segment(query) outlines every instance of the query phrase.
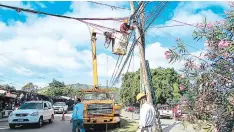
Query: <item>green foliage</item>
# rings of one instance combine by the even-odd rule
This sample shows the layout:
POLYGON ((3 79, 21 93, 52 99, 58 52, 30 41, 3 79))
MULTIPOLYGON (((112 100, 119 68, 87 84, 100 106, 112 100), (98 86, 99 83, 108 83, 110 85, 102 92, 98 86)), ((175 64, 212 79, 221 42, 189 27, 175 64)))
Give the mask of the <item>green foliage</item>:
MULTIPOLYGON (((151 69, 152 81, 152 86, 154 90, 155 90, 157 103, 162 103, 160 104, 169 103, 168 101, 170 101, 170 103, 174 102, 174 103, 178 102, 181 96, 181 94, 179 88, 179 78, 178 80, 179 75, 174 69, 168 68, 158 68, 154 69, 151 69)), ((122 79, 121 92, 120 91, 121 102, 124 104, 132 104, 136 103, 136 96, 140 91, 140 74, 139 70, 135 72, 129 72, 124 75, 122 79)))
MULTIPOLYGON (((188 112, 191 117, 193 116, 194 120, 199 120, 197 119, 206 120, 212 122, 211 124, 215 124, 217 129, 221 132, 230 129, 231 131, 233 124, 226 125, 233 119, 232 113, 234 104, 233 100, 234 76, 233 72, 234 66, 234 42, 233 38, 234 30, 234 14, 233 10, 227 13, 225 20, 212 22, 207 22, 206 18, 202 23, 198 23, 196 31, 193 32, 193 36, 195 41, 204 40, 205 38, 205 47, 199 57, 189 52, 187 48, 184 48, 186 44, 181 41, 177 41, 177 45, 176 47, 165 52, 166 57, 170 63, 178 61, 178 58, 182 58, 185 63, 184 65, 183 72, 189 81, 185 81, 189 87, 188 92, 184 96, 187 102, 186 105, 189 106, 188 112), (216 119, 212 119, 211 116, 216 116, 216 119)), ((232 7, 234 7, 234 2, 232 2, 232 7)))
POLYGON ((2 89, 9 90, 15 90, 15 87, 13 86, 11 86, 7 84, 2 86, 4 88, 2 89))
POLYGON ((50 84, 49 82, 49 87, 52 87, 50 88, 55 87, 55 88, 58 87, 59 88, 67 86, 63 83, 65 82, 61 82, 57 80, 53 79, 53 80, 50 84))
POLYGON ((22 87, 23 92, 24 91, 31 92, 37 92, 38 86, 33 84, 34 83, 30 82, 28 83, 22 87))

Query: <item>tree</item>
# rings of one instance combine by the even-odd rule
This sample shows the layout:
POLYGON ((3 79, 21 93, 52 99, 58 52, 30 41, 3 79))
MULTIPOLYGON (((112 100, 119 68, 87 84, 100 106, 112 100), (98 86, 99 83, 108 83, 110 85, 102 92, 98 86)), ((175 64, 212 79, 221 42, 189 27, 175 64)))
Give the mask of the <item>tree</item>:
MULTIPOLYGON (((156 102, 159 103, 163 104, 168 103, 177 103, 179 100, 182 93, 180 92, 178 84, 179 82, 179 75, 174 69, 168 68, 158 68, 154 69, 151 69, 152 81, 152 87, 156 94, 156 102)), ((122 79, 122 82, 120 95, 122 103, 127 104, 132 104, 136 103, 136 96, 140 91, 140 72, 139 70, 136 72, 129 72, 124 75, 122 79)))
POLYGON ((189 87, 188 92, 183 96, 187 100, 188 110, 189 116, 193 117, 193 120, 206 120, 212 123, 216 128, 219 132, 226 131, 232 131, 233 124, 231 112, 232 114, 233 105, 228 98, 233 97, 233 93, 234 83, 234 76, 233 72, 234 64, 234 43, 233 39, 234 29, 234 12, 232 11, 228 13, 225 20, 207 23, 206 19, 204 19, 203 23, 197 23, 197 30, 193 32, 194 39, 198 41, 203 39, 207 41, 205 41, 205 50, 201 52, 201 56, 196 56, 188 51, 187 45, 181 39, 177 39, 177 45, 175 48, 165 52, 166 57, 169 61, 171 63, 182 60, 185 61, 184 66, 183 72, 188 83, 189 87), (214 116, 218 117, 216 119, 212 118, 214 116))
POLYGON ((46 93, 51 96, 59 96, 66 95, 64 92, 64 90, 66 86, 64 83, 65 82, 61 82, 57 80, 53 79, 53 80, 50 84, 49 82, 49 87, 46 93))
POLYGON ((11 86, 7 84, 3 86, 3 88, 10 91, 11 90, 15 90, 15 87, 13 86, 11 86))
POLYGON ((28 83, 22 87, 23 92, 24 91, 31 92, 37 92, 38 88, 38 86, 33 84, 34 83, 30 82, 28 83))
POLYGON ((49 87, 52 87, 50 88, 54 87, 59 88, 59 87, 63 87, 67 86, 63 83, 65 82, 61 82, 57 80, 53 79, 53 80, 50 84, 49 82, 49 87))

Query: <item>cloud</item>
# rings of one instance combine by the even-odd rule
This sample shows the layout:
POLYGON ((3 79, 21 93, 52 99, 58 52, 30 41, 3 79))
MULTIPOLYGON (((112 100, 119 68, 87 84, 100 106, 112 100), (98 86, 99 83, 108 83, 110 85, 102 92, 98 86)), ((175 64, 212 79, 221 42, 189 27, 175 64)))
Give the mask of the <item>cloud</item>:
POLYGON ((44 3, 40 2, 37 2, 37 6, 38 5, 42 8, 46 8, 47 7, 44 3))
POLYGON ((13 70, 17 73, 21 75, 21 74, 24 75, 29 76, 35 74, 28 69, 23 68, 19 68, 13 67, 13 70))
MULTIPOLYGON (((0 4, 11 6, 18 7, 27 8, 31 8, 31 5, 29 4, 24 4, 20 1, 1 1, 0 4)), ((7 10, 12 10, 7 8, 2 8, 2 9, 7 10)))
MULTIPOLYGON (((181 2, 178 6, 173 12, 173 17, 164 23, 156 26, 155 27, 169 26, 176 25, 180 25, 182 24, 174 21, 173 20, 181 21, 180 22, 191 24, 194 24, 194 27, 197 23, 201 23, 204 19, 205 17, 207 20, 207 22, 213 22, 224 19, 223 18, 223 17, 215 13, 210 9, 207 9, 207 7, 216 6, 222 7, 227 10, 228 6, 225 2, 181 2)), ((173 36, 178 37, 185 37, 189 35, 190 37, 192 34, 193 30, 195 30, 197 28, 187 25, 183 26, 179 26, 162 28, 159 31, 157 28, 153 28, 148 32, 153 32, 155 35, 160 36, 167 36, 167 34, 163 33, 162 32, 162 31, 168 33, 173 36)))
MULTIPOLYGON (((88 49, 90 49, 90 33, 86 24, 74 20, 70 20, 52 17, 39 17, 35 15, 26 13, 27 17, 26 22, 15 21, 11 21, 8 25, 0 21, 0 47, 1 45, 0 53, 30 69, 31 73, 25 69, 21 67, 16 67, 10 68, 13 66, 10 62, 9 64, 3 63, 4 66, 0 68, 3 69, 5 68, 14 70, 18 75, 27 76, 33 75, 32 73, 40 73, 36 75, 39 76, 43 75, 49 78, 53 78, 55 74, 50 74, 50 73, 54 71, 49 71, 45 69, 53 70, 52 69, 60 73, 56 73, 56 75, 61 73, 63 77, 74 77, 78 73, 88 69, 87 67, 91 68, 91 58, 87 57, 87 54, 91 55, 91 53, 88 49), (80 51, 81 47, 87 50, 80 51)), ((101 7, 94 7, 87 3, 87 2, 74 2, 71 7, 74 11, 65 13, 65 15, 84 17, 121 17, 126 14, 130 11, 114 10, 112 12, 112 9, 108 7, 99 8, 101 7), (79 12, 79 6, 82 8, 79 12), (79 5, 75 5, 79 3, 79 5)), ((116 24, 116 22, 104 22, 94 21, 94 23, 103 25, 107 27, 114 28, 118 29, 120 23, 116 24)), ((11 3, 3 3, 9 5, 25 7, 21 2, 11 3)), ((103 44, 104 38, 103 36, 100 36, 97 41, 97 45, 103 44)), ((100 75, 104 74, 104 70, 100 69, 102 71, 100 75)), ((106 51, 103 46, 103 48, 97 48, 106 51)), ((32 6, 28 4, 28 9, 32 6)), ((110 63, 112 63, 110 56, 110 63)), ((103 57, 103 54, 99 55, 103 57)), ((102 64, 102 61, 98 62, 102 64)), ((4 74, 8 74, 5 71, 4 74)), ((25 80, 26 82, 31 80, 25 80)), ((71 78, 70 78, 72 80, 76 80, 71 78)), ((36 80, 33 81, 37 82, 36 80)))
MULTIPOLYGON (((40 17, 32 14, 22 13, 27 16, 26 22, 12 21, 10 23, 6 24, 0 21, 0 53, 21 64, 27 68, 19 67, 12 68, 12 64, 8 63, 0 63, 0 67, 4 74, 9 74, 2 69, 11 69, 18 75, 17 77, 22 79, 23 84, 29 81, 32 81, 39 85, 44 85, 49 81, 23 78, 34 75, 43 76, 52 80, 52 78, 58 78, 66 83, 76 83, 81 80, 92 84, 92 77, 92 56, 90 42, 90 33, 86 24, 80 22, 75 20, 70 20, 52 17, 40 17), (25 70, 28 68, 30 71, 25 70)), ((130 10, 113 10, 109 7, 97 5, 86 2, 72 2, 70 7, 72 10, 63 14, 75 17, 93 17, 97 18, 114 17, 125 17, 130 15, 130 10)), ((101 84, 106 84, 105 80, 111 77, 117 60, 117 56, 111 54, 111 49, 105 49, 103 45, 104 37, 98 34, 97 43, 97 47, 98 73, 101 84), (108 65, 107 62, 107 56, 108 58, 108 65)), ((210 10, 203 10, 208 6, 196 3, 196 9, 198 8, 203 9, 195 14, 191 11, 189 4, 185 5, 181 5, 175 10, 173 19, 183 21, 188 23, 201 22, 205 15, 210 20, 220 19, 222 18, 210 10)), ((170 65, 164 57, 164 52, 169 49, 163 46, 167 42, 157 42, 148 45, 146 48, 146 58, 149 62, 151 68, 162 67, 173 67, 177 69, 181 68, 182 64, 178 62, 170 65)), ((190 27, 182 27, 178 28, 166 28, 162 30, 169 32, 173 35, 179 35, 186 37, 192 31, 190 27)), ((129 71, 135 71, 139 69, 140 61, 138 51, 138 47, 136 47, 134 57, 130 66, 129 71)), ((116 29, 118 30, 121 22, 99 21, 86 21, 116 29)), ((26 7, 32 8, 31 4, 24 5, 20 2, 12 2, 11 4, 15 6, 26 7)), ((127 2, 111 2, 107 4, 123 6, 129 3, 127 2)), ((176 23, 173 21, 167 21, 164 25, 171 25, 176 23)), ((162 33, 158 33, 153 30, 151 30, 161 37, 162 33)), ((95 30, 101 33, 106 30, 100 30, 95 30)), ((125 73, 126 69, 122 72, 125 73)), ((16 77, 12 75, 13 78, 16 77)))

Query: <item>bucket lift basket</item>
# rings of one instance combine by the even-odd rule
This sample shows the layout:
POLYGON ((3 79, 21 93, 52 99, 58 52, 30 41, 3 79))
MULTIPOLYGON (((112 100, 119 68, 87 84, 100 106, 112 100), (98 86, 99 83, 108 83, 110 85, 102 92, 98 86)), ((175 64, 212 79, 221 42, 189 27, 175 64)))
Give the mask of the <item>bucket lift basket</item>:
POLYGON ((121 33, 117 32, 115 32, 114 34, 113 32, 114 40, 112 43, 112 53, 118 55, 126 55, 128 40, 128 35, 126 34, 121 33))

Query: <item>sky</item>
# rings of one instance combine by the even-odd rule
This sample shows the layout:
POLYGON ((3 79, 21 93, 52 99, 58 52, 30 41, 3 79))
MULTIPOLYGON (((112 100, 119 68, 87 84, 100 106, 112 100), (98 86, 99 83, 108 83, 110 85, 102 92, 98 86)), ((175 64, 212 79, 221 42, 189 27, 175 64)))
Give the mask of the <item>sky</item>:
MULTIPOLYGON (((42 87, 46 86, 54 78, 67 84, 79 83, 92 85, 93 80, 92 75, 92 66, 91 47, 89 27, 85 24, 75 20, 62 19, 49 16, 31 14, 24 12, 18 12, 14 10, 4 8, 0 8, 0 84, 9 84, 14 86, 19 89, 28 82, 31 82, 42 87)), ((185 23, 194 24, 200 23, 206 16, 207 22, 213 22, 224 19, 224 11, 229 11, 230 9, 227 2, 218 1, 210 2, 169 2, 165 8, 157 18, 147 32, 146 37, 146 58, 149 62, 151 68, 155 68, 160 67, 180 69, 183 65, 179 62, 170 65, 164 56, 164 52, 176 44, 175 38, 180 38, 186 43, 195 47, 188 49, 195 54, 199 54, 204 46, 204 41, 194 41, 192 35, 193 31, 197 28, 190 26, 186 26, 168 27, 157 29, 159 27, 182 24, 172 20, 177 20, 185 23)), ((104 18, 109 17, 129 17, 131 14, 130 10, 113 9, 109 7, 88 2, 83 1, 49 2, 32 2, 28 1, 24 2, 17 1, 13 2, 2 2, 0 4, 8 5, 31 9, 52 13, 76 17, 104 18)), ((111 48, 105 49, 104 44, 105 36, 97 35, 97 52, 99 84, 105 86, 107 81, 111 78, 118 56, 111 53, 111 48)), ((137 46, 134 51, 134 56, 131 62, 129 70, 130 72, 138 70, 140 64, 137 46)), ((120 22, 110 21, 88 21, 119 30, 120 22)), ((114 1, 110 2, 99 2, 109 4, 121 7, 129 8, 129 2, 119 1, 114 1)), ((145 12, 151 12, 155 7, 157 2, 151 2, 146 7, 145 12)), ((120 86, 121 80, 116 86, 120 86)), ((122 72, 125 73, 127 69, 122 72)))

